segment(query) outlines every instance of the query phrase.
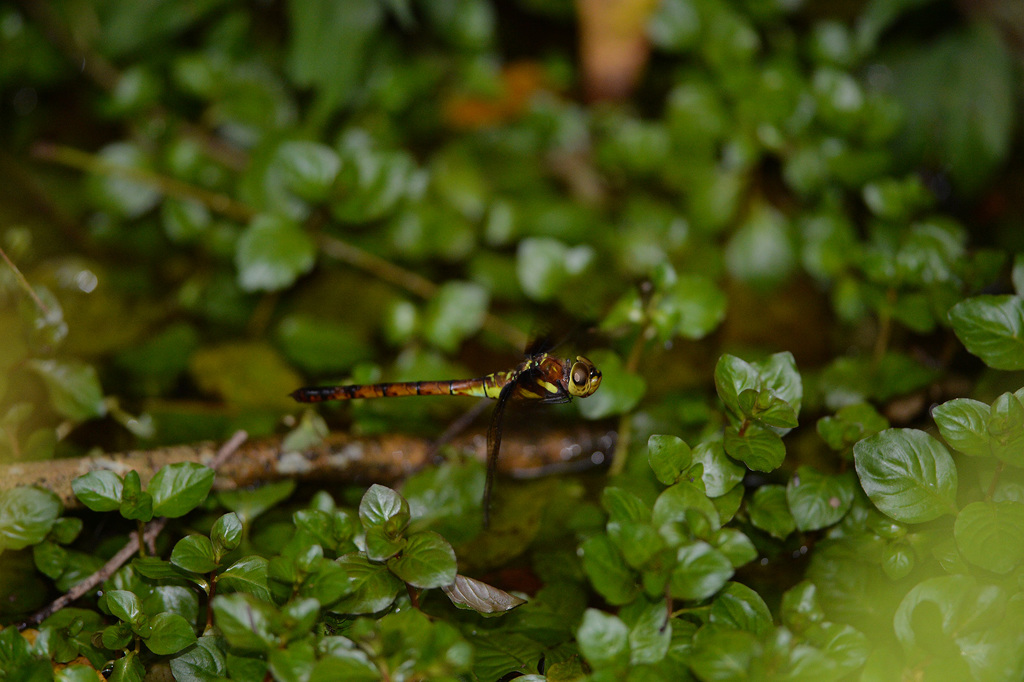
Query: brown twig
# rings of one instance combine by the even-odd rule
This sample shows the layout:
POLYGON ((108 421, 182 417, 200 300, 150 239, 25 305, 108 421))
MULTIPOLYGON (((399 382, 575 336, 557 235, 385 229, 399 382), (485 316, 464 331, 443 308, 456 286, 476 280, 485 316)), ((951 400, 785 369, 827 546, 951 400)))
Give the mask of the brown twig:
MULTIPOLYGON (((74 586, 67 592, 20 624, 19 630, 38 624, 53 614, 72 603, 106 580, 139 551, 140 541, 138 533, 132 533, 128 542, 102 567, 91 575, 74 586)), ((215 470, 237 451, 248 436, 244 431, 238 431, 221 447, 209 466, 215 470)), ((152 546, 156 538, 163 530, 167 522, 166 518, 162 517, 148 524, 142 540, 145 545, 152 546)))

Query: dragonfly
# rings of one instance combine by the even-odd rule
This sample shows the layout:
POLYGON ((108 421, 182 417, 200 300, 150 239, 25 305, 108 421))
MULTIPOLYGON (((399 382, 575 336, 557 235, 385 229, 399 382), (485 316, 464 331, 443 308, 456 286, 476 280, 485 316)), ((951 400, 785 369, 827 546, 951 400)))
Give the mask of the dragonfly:
POLYGON ((411 396, 444 395, 471 396, 494 399, 496 403, 487 432, 487 460, 483 507, 484 528, 489 528, 490 504, 502 432, 502 419, 506 405, 512 401, 528 401, 541 404, 557 404, 570 402, 574 397, 588 397, 598 389, 603 376, 593 362, 580 355, 574 359, 558 357, 548 352, 529 353, 524 361, 514 368, 496 372, 474 379, 405 382, 307 387, 300 388, 290 394, 297 402, 312 403, 326 401, 411 396))

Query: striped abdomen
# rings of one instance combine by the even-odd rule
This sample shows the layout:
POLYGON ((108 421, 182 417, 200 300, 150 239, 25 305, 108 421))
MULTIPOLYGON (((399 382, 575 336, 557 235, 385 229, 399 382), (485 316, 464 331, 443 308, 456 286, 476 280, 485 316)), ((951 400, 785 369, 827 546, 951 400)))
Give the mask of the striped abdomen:
POLYGON ((509 372, 498 372, 482 378, 466 380, 405 382, 371 384, 363 385, 349 385, 301 388, 291 393, 291 397, 300 402, 318 402, 332 400, 340 400, 427 395, 453 395, 497 398, 502 388, 509 379, 509 372))

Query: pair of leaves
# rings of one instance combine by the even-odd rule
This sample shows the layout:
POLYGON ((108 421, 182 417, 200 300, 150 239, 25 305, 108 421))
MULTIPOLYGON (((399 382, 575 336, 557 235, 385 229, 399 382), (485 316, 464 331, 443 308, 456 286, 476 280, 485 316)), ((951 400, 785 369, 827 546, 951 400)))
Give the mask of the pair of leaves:
POLYGON ((1018 468, 1024 467, 1024 405, 1021 400, 1024 390, 1015 393, 1005 393, 997 398, 991 406, 976 400, 962 398, 949 401, 933 409, 933 417, 940 432, 949 445, 966 455, 976 457, 992 457, 1018 468))
POLYGON ((801 379, 791 353, 777 353, 760 363, 748 363, 734 356, 723 354, 715 368, 715 384, 719 397, 733 416, 741 422, 739 426, 731 425, 726 428, 724 444, 726 452, 732 457, 743 462, 752 470, 769 472, 781 466, 786 451, 779 435, 798 425, 797 419, 803 392, 801 379))
POLYGON ((213 483, 214 473, 209 467, 189 462, 183 462, 164 466, 155 473, 144 492, 137 472, 131 471, 123 478, 108 470, 94 471, 74 479, 72 489, 85 506, 97 512, 120 510, 125 518, 149 521, 155 516, 174 518, 182 516, 198 506, 206 497, 213 483))
POLYGON ((103 637, 104 645, 108 648, 126 648, 130 641, 130 634, 140 637, 151 651, 159 655, 173 654, 195 643, 196 637, 191 625, 180 614, 163 612, 150 616, 143 612, 141 600, 132 592, 125 590, 109 590, 104 595, 104 604, 111 614, 118 618, 130 630, 129 637, 123 637, 120 627, 116 625, 110 626, 104 631, 103 637), (120 646, 108 646, 115 643, 120 646))

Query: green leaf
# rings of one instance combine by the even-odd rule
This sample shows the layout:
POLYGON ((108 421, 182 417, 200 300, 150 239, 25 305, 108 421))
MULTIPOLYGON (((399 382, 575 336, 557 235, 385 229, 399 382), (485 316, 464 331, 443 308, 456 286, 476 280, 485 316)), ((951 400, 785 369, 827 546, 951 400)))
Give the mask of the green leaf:
POLYGON ((227 491, 221 491, 217 493, 218 501, 227 508, 236 513, 243 524, 250 523, 256 518, 268 510, 290 497, 295 488, 296 484, 293 478, 263 485, 254 489, 227 491))
POLYGON ((636 576, 613 545, 606 535, 594 535, 583 542, 581 549, 583 556, 583 568, 594 587, 610 605, 620 605, 628 603, 634 599, 639 590, 636 576))
POLYGON ((629 631, 626 625, 616 616, 604 613, 596 609, 588 608, 584 614, 583 619, 576 633, 577 640, 581 653, 590 665, 597 670, 622 666, 629 662, 629 631))
POLYGON ((455 606, 461 609, 470 609, 482 614, 490 614, 507 612, 527 602, 523 599, 475 579, 457 574, 454 580, 450 585, 443 585, 442 589, 455 606))
POLYGON ((48 390, 54 409, 63 416, 76 422, 102 417, 107 414, 107 407, 96 370, 92 365, 73 360, 64 361, 32 359, 27 365, 42 378, 48 390))
POLYGON ((701 629, 693 639, 693 648, 687 662, 698 679, 719 681, 734 680, 741 680, 747 677, 746 672, 751 669, 754 656, 761 651, 757 637, 749 632, 727 628, 710 627, 701 629))
POLYGON ((267 652, 277 645, 277 638, 273 632, 272 626, 277 608, 270 603, 257 599, 245 594, 217 595, 211 602, 216 625, 224 637, 231 646, 243 651, 267 652))
POLYGON ((222 647, 223 639, 211 635, 198 638, 195 647, 191 647, 181 652, 176 656, 170 659, 169 664, 172 673, 178 682, 212 682, 227 675, 226 658, 222 647))
POLYGON ((381 527, 393 532, 399 532, 407 526, 411 517, 408 502, 393 490, 375 483, 369 487, 361 500, 359 508, 359 516, 366 529, 381 527))
POLYGON ((795 266, 796 256, 789 233, 790 226, 784 214, 763 201, 757 201, 749 210, 747 219, 733 234, 726 248, 725 255, 726 266, 733 277, 761 289, 779 285, 795 266))
POLYGON ((545 237, 524 239, 519 243, 516 259, 516 270, 521 287, 528 297, 537 301, 547 301, 553 299, 562 288, 572 279, 579 276, 587 269, 594 258, 593 248, 586 246, 569 247, 556 239, 545 237))
POLYGON ((268 655, 268 667, 273 679, 285 682, 301 682, 307 679, 315 664, 315 656, 313 643, 307 640, 289 641, 285 647, 270 651, 268 655))
POLYGON ((335 510, 329 512, 318 509, 306 509, 293 513, 293 521, 297 527, 307 532, 323 547, 325 551, 337 555, 347 553, 355 549, 352 541, 358 529, 358 524, 353 515, 343 510, 335 510))
POLYGON ((702 442, 693 449, 691 455, 693 464, 702 464, 702 478, 708 498, 716 498, 722 496, 735 487, 744 477, 746 470, 726 455, 722 441, 702 442))
POLYGON ((372 563, 358 554, 350 554, 339 558, 337 562, 345 572, 345 592, 347 596, 331 607, 331 611, 344 614, 367 614, 381 611, 391 605, 404 584, 389 571, 384 565, 372 563))
POLYGON ((283 144, 277 149, 277 159, 285 186, 304 200, 311 202, 321 202, 328 198, 332 186, 341 166, 340 158, 334 150, 323 144, 307 141, 290 141, 283 144))
POLYGON ((996 625, 1006 605, 1007 596, 1002 589, 993 585, 979 585, 975 579, 966 575, 951 575, 927 579, 914 586, 901 601, 893 619, 893 627, 898 639, 905 649, 913 650, 919 646, 929 650, 938 647, 937 653, 947 646, 951 647, 962 656, 961 646, 968 643, 960 633, 996 625))
POLYGON ((678 276, 674 284, 655 300, 650 313, 651 323, 658 332, 658 339, 664 342, 673 339, 676 335, 695 340, 703 338, 713 331, 725 317, 727 305, 727 296, 708 278, 699 274, 683 274, 678 276))
MULTIPOLYGON (((1015 73, 1012 51, 998 31, 988 23, 965 24, 891 61, 891 87, 902 112, 903 123, 899 143, 909 157, 922 158, 947 169, 958 190, 969 196, 983 190, 986 182, 1011 153, 1015 118, 1015 73)), ((888 13, 887 3, 876 3, 888 13)))
POLYGON ((859 631, 849 625, 834 623, 820 623, 813 626, 805 633, 808 641, 820 649, 829 659, 837 664, 838 668, 837 673, 841 675, 848 675, 861 669, 872 652, 872 648, 867 637, 859 631))
POLYGON ((624 520, 622 521, 609 521, 607 525, 608 537, 628 564, 634 568, 641 568, 653 557, 663 549, 665 542, 654 527, 647 522, 641 522, 624 520))
POLYGON ((662 600, 651 601, 641 598, 619 610, 618 615, 629 628, 630 663, 633 667, 645 664, 657 664, 665 659, 672 639, 673 629, 668 620, 669 615, 662 600))
POLYGON ((890 580, 897 581, 902 579, 911 573, 916 563, 914 551, 906 542, 897 541, 887 545, 883 551, 881 569, 890 580))
POLYGON ((297 86, 315 88, 327 111, 333 111, 340 105, 345 105, 365 81, 366 60, 373 55, 374 40, 385 18, 385 5, 369 0, 359 0, 345 3, 315 2, 288 5, 288 23, 293 34, 288 43, 287 70, 297 86))
POLYGON ((213 545, 208 537, 201 535, 190 535, 178 541, 173 548, 170 559, 171 563, 185 570, 197 573, 208 573, 214 571, 218 566, 213 545))
POLYGON ((747 415, 752 419, 771 427, 787 429, 795 428, 798 424, 797 414, 793 407, 784 400, 774 395, 768 390, 756 391, 752 389, 746 389, 739 394, 739 404, 743 414, 747 415))
POLYGON ((452 543, 457 545, 470 539, 478 534, 482 520, 480 509, 483 493, 485 474, 483 465, 476 460, 464 462, 453 462, 423 469, 407 479, 402 486, 402 495, 408 501, 413 517, 440 533, 452 543))
POLYGON ((1024 558, 1024 507, 1018 501, 1005 501, 1001 502, 979 501, 967 505, 958 513, 954 527, 954 535, 958 547, 966 560, 977 566, 997 574, 1009 574, 1024 558))
POLYGON ((825 475, 810 467, 801 466, 790 480, 786 488, 786 498, 797 528, 802 531, 815 530, 835 524, 847 513, 853 502, 855 491, 855 481, 849 473, 835 475, 825 475))
POLYGON ((217 576, 218 586, 222 589, 227 589, 250 594, 264 601, 269 601, 271 596, 267 581, 268 565, 268 560, 259 556, 248 556, 240 559, 227 568, 217 576))
POLYGON ((1016 394, 1005 393, 997 397, 992 404, 987 426, 987 430, 992 454, 998 459, 1017 467, 1024 467, 1024 405, 1016 394))
MULTIPOLYGON (((126 218, 137 218, 156 206, 162 196, 154 186, 126 177, 120 173, 107 171, 93 173, 86 181, 92 200, 100 206, 126 218)), ((151 170, 152 161, 139 145, 126 142, 115 142, 102 148, 98 155, 100 162, 121 169, 151 170)))
POLYGON ((296 313, 283 318, 277 328, 275 338, 288 360, 311 374, 343 373, 350 370, 356 363, 370 359, 371 352, 366 342, 352 329, 351 325, 330 318, 296 313))
POLYGON ((239 239, 235 256, 239 286, 245 291, 277 291, 292 285, 299 276, 310 271, 315 263, 316 247, 311 238, 295 223, 283 217, 263 214, 255 217, 239 239))
POLYGON ((130 470, 124 475, 121 499, 120 514, 127 519, 148 522, 153 518, 153 499, 151 494, 142 490, 140 475, 136 470, 130 470))
POLYGON ((344 652, 332 650, 330 656, 319 660, 308 677, 308 682, 332 682, 336 680, 344 680, 354 682, 375 682, 382 679, 382 675, 365 652, 360 649, 352 649, 344 652))
POLYGON ((834 450, 841 451, 852 447, 855 443, 888 427, 888 420, 877 412, 873 406, 868 403, 855 403, 843 407, 833 416, 820 418, 816 426, 817 431, 829 447, 834 450))
POLYGON ((141 604, 137 596, 132 592, 125 590, 108 590, 104 595, 105 603, 107 608, 111 614, 130 625, 137 623, 142 615, 141 604))
MULTIPOLYGON (((183 571, 169 562, 155 557, 137 557, 131 561, 132 568, 141 576, 155 580, 170 579, 180 579, 183 577, 195 577, 189 576, 183 571)), ((198 580, 194 581, 199 584, 198 580)))
POLYGON ((146 646, 154 653, 158 655, 168 655, 176 653, 195 643, 197 639, 191 625, 180 615, 173 613, 158 613, 151 619, 152 633, 145 640, 146 646))
POLYGON ((423 321, 423 332, 427 340, 443 350, 453 353, 464 340, 479 330, 485 319, 489 303, 489 294, 483 287, 470 282, 450 281, 442 285, 427 305, 423 321))
POLYGON ((214 554, 218 561, 225 554, 235 549, 241 544, 243 526, 237 515, 232 512, 221 516, 214 524, 210 533, 210 538, 213 544, 214 554))
POLYGON ((760 636, 773 629, 773 619, 767 605, 758 593, 741 583, 732 582, 714 598, 708 617, 710 623, 746 631, 760 636))
POLYGON ((863 489, 878 509, 892 518, 905 523, 920 523, 932 520, 948 513, 955 513, 955 502, 957 486, 957 471, 949 453, 939 442, 924 432, 910 429, 888 429, 857 444, 854 448, 856 470, 863 489))
POLYGON ((50 537, 53 541, 64 545, 71 544, 80 534, 83 528, 83 522, 81 518, 73 517, 60 517, 55 523, 51 531, 50 537))
POLYGON ((125 656, 116 660, 113 665, 113 670, 108 679, 112 682, 143 682, 146 673, 145 666, 139 658, 139 654, 134 651, 129 651, 125 656))
POLYGON ((636 373, 626 369, 618 355, 608 351, 594 351, 589 357, 602 373, 602 383, 597 392, 578 403, 580 412, 586 419, 594 420, 627 413, 634 409, 646 392, 646 384, 643 378, 636 373))
POLYGON ((786 538, 796 527, 796 523, 787 502, 786 489, 782 485, 762 485, 754 494, 752 498, 748 503, 748 511, 751 522, 754 526, 780 539, 786 538))
POLYGON ((747 535, 737 529, 727 527, 719 530, 711 539, 711 544, 728 558, 735 569, 743 566, 757 558, 758 553, 753 543, 747 535))
POLYGON ((682 0, 669 0, 658 5, 647 26, 647 34, 652 43, 662 50, 676 52, 684 52, 691 48, 698 38, 700 33, 700 19, 697 9, 691 4, 682 0))
MULTIPOLYGON (((90 665, 78 664, 73 663, 56 671, 53 678, 57 682, 94 682, 96 679, 96 669, 90 665)), ((46 662, 35 658, 34 661, 45 666, 46 662)))
POLYGON ((679 547, 676 554, 676 565, 672 570, 669 582, 669 591, 673 598, 695 601, 703 600, 713 595, 727 583, 734 573, 732 565, 727 557, 704 541, 696 541, 690 544, 679 547))
POLYGON ((651 517, 651 507, 634 493, 626 489, 613 486, 606 486, 601 494, 601 505, 609 515, 609 521, 630 521, 649 522, 651 517))
POLYGON ((170 240, 179 244, 187 244, 197 242, 210 227, 212 221, 210 210, 203 204, 197 201, 172 199, 168 198, 162 203, 160 211, 164 231, 170 240))
POLYGON ((54 580, 58 579, 63 573, 69 564, 69 552, 52 541, 45 540, 33 546, 33 560, 36 567, 41 573, 54 580))
POLYGON ((690 448, 683 440, 675 436, 663 435, 652 435, 648 442, 648 461, 658 480, 665 485, 673 485, 679 477, 691 464, 690 448))
POLYGON ((968 299, 954 305, 948 312, 948 317, 957 336, 969 352, 979 357, 992 368, 1006 370, 1024 370, 1024 299, 1009 295, 985 295, 968 299))
POLYGON ((191 462, 181 462, 161 467, 149 482, 147 490, 153 497, 153 515, 177 518, 191 511, 206 499, 214 479, 214 471, 206 466, 191 462))
MULTIPOLYGON (((776 353, 762 362, 749 363, 728 354, 721 356, 715 368, 715 385, 720 398, 730 410, 738 416, 746 415, 755 417, 744 410, 744 404, 751 408, 760 404, 765 411, 774 403, 773 397, 790 404, 794 414, 799 411, 803 393, 801 377, 797 371, 794 358, 790 352, 776 353), (770 393, 764 397, 754 401, 747 399, 741 401, 740 396, 747 389, 759 393, 766 391, 770 393)), ((785 419, 791 419, 791 415, 787 415, 785 419)))
POLYGON ((773 431, 755 424, 750 424, 741 435, 736 427, 730 426, 725 429, 724 446, 725 452, 731 457, 745 463, 750 470, 768 472, 778 468, 785 459, 786 450, 781 438, 773 431))
POLYGON ((103 628, 100 634, 100 645, 104 648, 112 650, 125 649, 134 638, 134 634, 130 626, 124 623, 119 623, 103 628))
POLYGON ((121 503, 122 489, 122 478, 110 470, 100 470, 88 473, 73 480, 72 488, 76 496, 86 507, 97 512, 106 512, 118 509, 121 503))
POLYGON ((811 624, 823 621, 825 616, 821 605, 817 586, 808 580, 804 580, 785 592, 782 599, 781 614, 783 623, 792 630, 799 632, 806 630, 811 624))
POLYGON ((436 588, 449 585, 454 581, 457 571, 456 556, 450 544, 441 536, 431 531, 409 534, 408 542, 399 557, 388 560, 388 568, 398 577, 409 584, 422 589, 436 588))
POLYGON ((409 195, 422 185, 422 176, 410 154, 406 152, 382 151, 374 148, 369 136, 362 130, 350 130, 345 135, 339 147, 342 159, 342 167, 337 180, 330 211, 337 220, 348 223, 362 223, 379 220, 395 213, 409 195))
POLYGON ((8 549, 17 550, 42 542, 53 527, 62 510, 61 502, 54 493, 33 487, 18 487, 0 493, 0 550, 8 549))
POLYGON ((684 480, 662 491, 656 500, 652 511, 651 522, 656 528, 660 528, 666 524, 677 521, 688 522, 692 514, 702 515, 710 525, 713 530, 717 530, 721 525, 718 513, 712 502, 702 490, 688 481, 684 480))

